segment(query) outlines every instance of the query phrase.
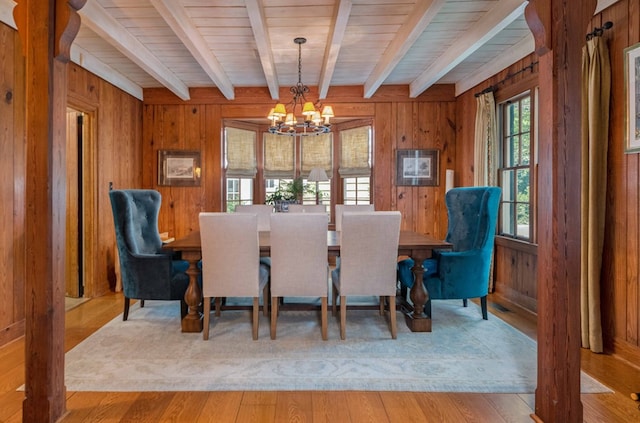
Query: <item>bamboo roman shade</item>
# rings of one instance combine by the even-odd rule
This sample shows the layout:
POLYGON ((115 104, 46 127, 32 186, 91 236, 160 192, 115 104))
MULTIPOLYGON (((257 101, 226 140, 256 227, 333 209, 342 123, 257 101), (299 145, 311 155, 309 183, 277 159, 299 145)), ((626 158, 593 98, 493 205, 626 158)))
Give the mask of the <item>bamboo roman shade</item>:
POLYGON ((255 178, 257 171, 256 148, 256 137, 255 132, 236 128, 225 128, 226 135, 225 139, 226 151, 226 177, 235 178, 255 178))
POLYGON ((301 151, 302 155, 301 162, 301 177, 307 178, 312 168, 323 168, 328 175, 332 175, 333 168, 332 163, 332 146, 333 142, 331 133, 325 133, 325 134, 301 136, 301 151))
POLYGON ((340 131, 340 162, 339 173, 341 177, 367 177, 371 175, 370 158, 370 126, 356 128, 347 130, 340 131))
POLYGON ((269 179, 289 179, 295 176, 295 136, 286 136, 268 133, 264 133, 264 178, 269 179))

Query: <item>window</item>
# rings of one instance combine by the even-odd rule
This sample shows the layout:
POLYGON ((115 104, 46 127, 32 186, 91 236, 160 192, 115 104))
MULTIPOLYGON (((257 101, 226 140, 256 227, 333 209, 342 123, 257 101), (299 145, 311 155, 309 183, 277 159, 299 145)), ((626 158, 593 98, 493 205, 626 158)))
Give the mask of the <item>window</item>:
POLYGON ((226 200, 226 211, 234 211, 237 204, 252 204, 254 179, 257 172, 256 159, 256 149, 255 132, 241 129, 229 127, 225 129, 224 152, 224 165, 226 172, 225 176, 226 200))
POLYGON ((501 122, 499 179, 502 190, 499 225, 499 234, 505 236, 534 242, 532 230, 533 226, 532 187, 534 164, 534 99, 529 92, 501 104, 501 122))
POLYGON ((343 186, 343 204, 371 204, 370 178, 371 172, 371 126, 363 126, 346 130, 340 132, 340 162, 339 173, 342 178, 343 186))

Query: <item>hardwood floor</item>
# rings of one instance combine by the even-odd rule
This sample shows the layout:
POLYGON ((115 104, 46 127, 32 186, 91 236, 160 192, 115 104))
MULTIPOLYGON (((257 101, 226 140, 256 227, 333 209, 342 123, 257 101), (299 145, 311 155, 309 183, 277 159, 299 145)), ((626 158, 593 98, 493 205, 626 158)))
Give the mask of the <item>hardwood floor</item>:
MULTIPOLYGON (((325 391, 283 392, 67 392, 67 414, 61 422, 329 422, 333 423, 350 422, 479 422, 530 422, 535 395, 383 392, 329 392, 325 391)), ((640 403, 630 399, 630 393, 640 391, 640 369, 611 356, 582 351, 582 369, 614 390, 613 394, 583 394, 584 422, 640 422, 640 403)), ((0 423, 21 422, 23 393, 17 390, 24 382, 24 340, 20 339, 0 349, 0 423)), ((65 345, 68 351, 122 311, 122 297, 118 294, 112 294, 83 303, 67 312, 65 345)), ((495 297, 489 299, 491 318, 498 316, 535 339, 535 316, 495 297)))

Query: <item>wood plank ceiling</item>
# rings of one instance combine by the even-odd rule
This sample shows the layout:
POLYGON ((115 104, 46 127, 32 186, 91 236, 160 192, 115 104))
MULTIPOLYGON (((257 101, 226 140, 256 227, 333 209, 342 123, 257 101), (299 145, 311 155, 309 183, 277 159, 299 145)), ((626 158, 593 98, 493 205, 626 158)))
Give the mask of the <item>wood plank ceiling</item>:
MULTIPOLYGON (((72 49, 73 61, 138 98, 143 99, 143 88, 165 87, 184 100, 189 99, 189 87, 217 87, 227 99, 234 99, 234 87, 264 86, 277 100, 280 87, 290 87, 298 81, 298 47, 292 39, 304 36, 308 40, 302 47, 302 83, 317 87, 321 99, 326 97, 330 86, 362 86, 364 98, 370 98, 382 84, 409 85, 411 97, 416 97, 435 83, 456 84, 456 94, 460 94, 533 51, 534 43, 523 16, 527 0, 90 0, 81 10, 82 26, 72 49)), ((14 0, 0 0, 0 20, 15 27, 11 16, 14 0)))

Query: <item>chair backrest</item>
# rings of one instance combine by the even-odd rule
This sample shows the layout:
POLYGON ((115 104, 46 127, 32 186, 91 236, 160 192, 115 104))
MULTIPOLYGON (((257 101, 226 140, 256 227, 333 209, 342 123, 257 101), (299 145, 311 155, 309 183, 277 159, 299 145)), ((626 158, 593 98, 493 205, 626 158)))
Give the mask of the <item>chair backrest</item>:
POLYGON ((342 219, 340 258, 340 295, 380 295, 384 296, 396 294, 398 245, 401 222, 401 213, 397 211, 375 211, 371 212, 344 212, 342 219))
POLYGON ((162 243, 158 228, 158 218, 161 202, 161 196, 158 191, 142 189, 131 189, 129 190, 113 190, 109 191, 116 233, 116 238, 118 249, 121 255, 125 253, 124 249, 133 254, 156 254, 162 249, 162 243))
POLYGON ((199 215, 202 255, 203 297, 226 297, 230 296, 245 297, 256 297, 260 295, 259 284, 259 244, 257 215, 252 213, 227 213, 203 212, 199 215))
POLYGON ((335 231, 341 231, 342 225, 342 217, 344 212, 374 211, 374 205, 372 204, 347 205, 342 204, 336 204, 335 207, 335 231))
POLYGON ((325 213, 325 215, 327 211, 325 205, 318 205, 290 204, 288 208, 288 213, 325 213))
POLYGON ((464 251, 487 248, 492 248, 495 232, 501 189, 497 187, 459 187, 448 190, 445 199, 448 215, 448 229, 445 241, 452 243, 454 251, 464 251))
POLYGON ((271 252, 271 288, 272 296, 328 296, 327 226, 327 213, 274 213, 271 217, 271 230, 270 234, 271 252))
POLYGON ((237 205, 234 212, 241 213, 254 213, 257 215, 258 223, 258 231, 270 231, 270 217, 273 212, 273 206, 264 204, 253 204, 251 205, 237 205))

